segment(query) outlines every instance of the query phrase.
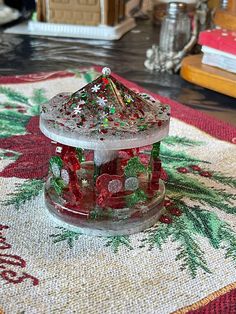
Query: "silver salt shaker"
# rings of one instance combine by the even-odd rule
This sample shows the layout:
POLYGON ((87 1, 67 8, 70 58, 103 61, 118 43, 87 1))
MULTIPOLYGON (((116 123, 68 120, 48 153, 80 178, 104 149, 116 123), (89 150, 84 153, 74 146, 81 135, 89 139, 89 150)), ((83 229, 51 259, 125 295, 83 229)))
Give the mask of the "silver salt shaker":
POLYGON ((169 2, 167 9, 167 14, 164 19, 161 26, 160 37, 160 44, 159 42, 160 51, 163 52, 168 53, 181 51, 188 42, 190 38, 191 34, 191 22, 189 17, 187 13, 187 4, 180 2, 169 2))

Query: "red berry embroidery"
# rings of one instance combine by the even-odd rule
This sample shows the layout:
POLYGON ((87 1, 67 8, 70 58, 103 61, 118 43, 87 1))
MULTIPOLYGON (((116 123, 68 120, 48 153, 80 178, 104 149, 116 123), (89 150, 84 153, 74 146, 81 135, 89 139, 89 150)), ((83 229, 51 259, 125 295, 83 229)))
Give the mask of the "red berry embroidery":
POLYGON ((171 224, 172 222, 172 218, 170 218, 170 217, 166 215, 162 215, 159 219, 160 222, 167 224, 171 224))
POLYGON ((164 206, 167 207, 169 207, 173 205, 173 202, 169 200, 165 200, 164 202, 164 206))
POLYGON ((210 177, 213 175, 209 172, 207 171, 204 171, 200 172, 200 175, 204 177, 210 177))
POLYGON ((197 171, 201 171, 202 169, 197 165, 191 165, 189 166, 192 170, 197 171))
POLYGON ((182 211, 180 209, 176 208, 172 208, 169 210, 170 214, 172 214, 174 216, 181 216, 182 215, 182 211))
POLYGON ((177 168, 177 171, 181 173, 187 173, 190 171, 186 168, 184 167, 181 167, 177 168))

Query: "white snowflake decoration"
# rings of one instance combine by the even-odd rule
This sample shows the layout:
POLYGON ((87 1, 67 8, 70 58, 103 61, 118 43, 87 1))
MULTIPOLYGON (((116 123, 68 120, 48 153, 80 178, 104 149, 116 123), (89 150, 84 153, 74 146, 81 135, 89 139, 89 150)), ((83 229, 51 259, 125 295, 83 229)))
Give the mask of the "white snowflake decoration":
POLYGON ((74 109, 73 113, 78 114, 80 114, 82 110, 82 109, 79 105, 74 109))
POLYGON ((85 103, 85 101, 84 100, 80 100, 78 103, 78 105, 84 105, 85 103))
POLYGON ((88 187, 89 185, 88 181, 85 179, 83 179, 82 182, 82 186, 84 187, 88 187))
POLYGON ((108 113, 104 112, 102 112, 101 117, 103 119, 107 118, 108 117, 108 113))
POLYGON ((106 99, 103 97, 97 97, 97 101, 98 105, 102 106, 102 107, 106 106, 107 99, 106 99))
POLYGON ((97 93, 100 89, 101 84, 97 85, 96 84, 91 88, 92 92, 93 92, 97 93))

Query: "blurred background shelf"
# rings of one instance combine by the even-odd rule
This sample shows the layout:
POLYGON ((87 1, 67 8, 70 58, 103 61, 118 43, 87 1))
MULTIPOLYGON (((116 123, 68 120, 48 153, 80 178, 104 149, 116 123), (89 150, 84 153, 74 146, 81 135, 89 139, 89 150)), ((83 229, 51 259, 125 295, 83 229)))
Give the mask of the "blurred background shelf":
POLYGON ((202 64, 202 55, 198 54, 200 55, 195 55, 184 58, 182 62, 181 73, 181 77, 190 82, 198 85, 229 96, 236 97, 236 74, 222 70, 218 68, 202 64))
POLYGON ((225 9, 217 9, 215 13, 214 20, 214 24, 224 29, 235 31, 236 29, 236 1, 234 0, 227 0, 227 5, 225 9))

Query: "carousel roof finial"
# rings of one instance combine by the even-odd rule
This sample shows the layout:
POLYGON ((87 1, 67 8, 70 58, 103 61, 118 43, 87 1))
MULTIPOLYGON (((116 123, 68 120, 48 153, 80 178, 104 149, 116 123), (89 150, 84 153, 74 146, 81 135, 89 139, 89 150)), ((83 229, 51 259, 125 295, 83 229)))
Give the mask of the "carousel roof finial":
POLYGON ((111 73, 111 69, 107 67, 104 67, 102 70, 102 74, 105 76, 109 76, 111 73))

